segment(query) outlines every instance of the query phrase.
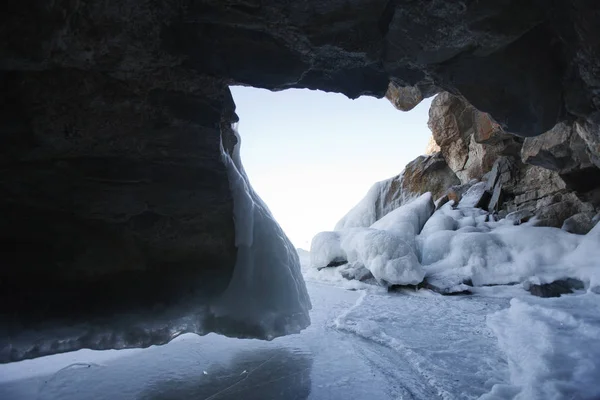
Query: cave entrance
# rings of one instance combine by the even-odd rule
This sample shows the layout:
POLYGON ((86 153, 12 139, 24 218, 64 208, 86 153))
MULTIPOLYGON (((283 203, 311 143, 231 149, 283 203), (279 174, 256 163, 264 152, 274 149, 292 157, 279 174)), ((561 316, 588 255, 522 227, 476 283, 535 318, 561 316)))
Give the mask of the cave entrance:
POLYGON ((375 182, 389 178, 400 173, 408 162, 425 152, 431 133, 427 126, 428 114, 432 98, 426 99, 409 112, 398 111, 386 98, 378 99, 364 96, 352 101, 341 94, 301 89, 293 89, 277 92, 249 87, 233 86, 231 90, 236 104, 236 111, 240 119, 238 127, 242 141, 241 158, 253 187, 262 198, 293 243, 296 248, 309 248, 312 237, 318 232, 333 229, 337 221, 361 199, 375 182))

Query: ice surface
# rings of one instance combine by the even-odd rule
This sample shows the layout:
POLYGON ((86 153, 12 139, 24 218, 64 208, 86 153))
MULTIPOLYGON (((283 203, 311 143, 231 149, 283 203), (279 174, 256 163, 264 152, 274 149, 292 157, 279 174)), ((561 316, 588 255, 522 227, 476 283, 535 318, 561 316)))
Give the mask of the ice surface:
POLYGON ((508 381, 508 367, 497 346, 496 338, 485 324, 485 315, 508 305, 507 299, 470 299, 466 301, 438 296, 394 295, 353 292, 321 284, 309 283, 308 287, 314 307, 311 313, 312 325, 297 335, 291 335, 267 341, 233 339, 212 334, 204 336, 184 335, 166 345, 134 350, 108 352, 113 357, 107 357, 105 352, 84 351, 0 366, 0 400, 132 400, 201 399, 224 400, 355 399, 359 400, 438 399, 441 392, 451 399, 474 398, 490 390, 493 384, 508 381), (352 331, 360 328, 360 334, 352 331))
MULTIPOLYGON (((597 223, 593 229, 581 239, 579 244, 573 252, 567 254, 562 260, 562 264, 569 276, 585 281, 589 282, 589 288, 600 295, 600 223, 597 223)), ((557 270, 554 274, 557 275, 557 270)))
POLYGON ((461 208, 472 208, 476 206, 485 190, 486 186, 486 182, 479 182, 470 187, 461 198, 458 207, 461 208))
POLYGON ((500 347, 507 355, 510 374, 509 382, 496 385, 490 393, 482 398, 486 400, 512 398, 516 400, 577 399, 600 399, 600 295, 591 294, 565 296, 554 299, 540 299, 533 297, 513 299, 508 309, 500 311, 488 317, 488 324, 497 336, 500 347))
MULTIPOLYGON (((264 204, 252 189, 239 160, 239 144, 231 158, 222 150, 222 159, 227 168, 230 187, 234 201, 236 244, 238 248, 235 270, 228 287, 219 299, 212 299, 202 290, 195 290, 207 282, 197 281, 207 275, 200 276, 192 275, 189 280, 177 293, 178 297, 170 296, 168 304, 162 301, 150 306, 136 304, 125 312, 108 312, 106 316, 93 316, 41 325, 8 326, 0 315, 0 363, 5 363, 86 348, 95 349, 116 349, 145 347, 164 344, 185 333, 207 334, 211 331, 233 336, 266 339, 297 332, 309 325, 310 302, 300 270, 300 265, 297 253, 264 204)), ((164 282, 168 286, 174 282, 164 282)))
POLYGON ((363 227, 367 227, 373 224, 376 220, 376 209, 378 200, 383 186, 383 182, 377 182, 370 188, 365 197, 342 218, 335 226, 334 230, 337 231, 350 228, 363 227))
POLYGON ((400 398, 433 399, 474 399, 490 391, 495 383, 503 382, 508 378, 506 362, 491 330, 486 324, 486 315, 506 307, 508 300, 503 298, 484 298, 474 297, 466 298, 448 297, 421 291, 412 293, 408 292, 396 295, 373 293, 365 293, 360 301, 334 321, 333 326, 338 330, 348 332, 362 339, 367 343, 358 348, 374 344, 384 348, 379 352, 394 360, 399 385, 410 385, 417 381, 420 389, 411 396, 394 393, 389 397, 400 398))
MULTIPOLYGON (((204 336, 183 335, 164 346, 122 351, 81 351, 0 366, 0 400, 58 400, 211 399, 215 400, 362 399, 384 400, 401 399, 513 399, 598 399, 599 356, 597 342, 600 326, 599 295, 593 294, 563 296, 559 299, 535 299, 517 285, 475 288, 477 295, 451 298, 422 290, 389 294, 382 289, 356 292, 310 282, 308 288, 314 307, 311 311, 312 324, 300 333, 266 341, 234 339, 212 334, 204 336), (516 296, 509 310, 510 298, 516 296)), ((336 268, 307 269, 314 273, 335 272, 336 268)))
POLYGON ((237 253, 236 265, 230 284, 221 297, 212 303, 209 310, 211 317, 209 327, 211 331, 233 336, 246 336, 270 339, 279 336, 298 332, 310 324, 309 313, 311 305, 301 272, 300 261, 296 250, 271 214, 267 207, 252 188, 241 163, 240 154, 241 139, 236 133, 238 139, 231 158, 222 148, 222 157, 227 169, 230 186, 234 202, 234 213, 237 253))
POLYGON ((376 222, 371 227, 372 229, 383 230, 394 234, 398 236, 408 243, 414 245, 415 238, 421 231, 423 227, 434 211, 435 206, 430 192, 428 192, 406 204, 392 211, 376 222))

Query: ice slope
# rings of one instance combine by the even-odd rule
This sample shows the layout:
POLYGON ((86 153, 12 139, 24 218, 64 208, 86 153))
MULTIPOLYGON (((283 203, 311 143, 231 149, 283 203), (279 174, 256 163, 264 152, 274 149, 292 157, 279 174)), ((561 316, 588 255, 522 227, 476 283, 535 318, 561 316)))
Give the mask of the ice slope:
POLYGON ((241 139, 236 131, 237 143, 231 156, 221 148, 223 161, 226 166, 231 190, 234 202, 234 215, 237 256, 235 268, 231 282, 221 297, 212 303, 209 309, 208 330, 236 337, 255 337, 268 339, 292 333, 296 333, 310 325, 309 311, 311 304, 301 272, 300 261, 297 252, 264 203, 252 188, 241 163, 240 154, 241 139))

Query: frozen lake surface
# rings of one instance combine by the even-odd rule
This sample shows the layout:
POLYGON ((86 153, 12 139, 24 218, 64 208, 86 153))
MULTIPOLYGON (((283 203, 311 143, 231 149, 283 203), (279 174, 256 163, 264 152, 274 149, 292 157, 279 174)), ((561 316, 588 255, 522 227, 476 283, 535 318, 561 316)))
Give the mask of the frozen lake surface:
POLYGON ((426 291, 388 294, 380 291, 350 291, 310 281, 308 287, 313 304, 312 325, 300 334, 268 341, 230 339, 212 334, 203 337, 184 335, 167 345, 138 350, 94 352, 86 350, 0 366, 0 399, 154 399, 448 399, 477 398, 491 390, 493 385, 509 380, 507 362, 496 337, 486 324, 486 315, 510 306, 508 298, 483 296, 443 297, 426 291))

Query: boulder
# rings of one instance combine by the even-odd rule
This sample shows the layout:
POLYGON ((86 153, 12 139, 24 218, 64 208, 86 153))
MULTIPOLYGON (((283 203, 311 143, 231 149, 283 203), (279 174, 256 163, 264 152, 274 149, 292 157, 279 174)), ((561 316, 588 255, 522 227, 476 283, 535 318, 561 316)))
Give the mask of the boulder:
POLYGON ((564 294, 568 294, 573 293, 573 290, 579 290, 584 288, 583 283, 576 279, 569 278, 565 279, 559 280, 550 283, 544 284, 529 284, 527 289, 532 295, 545 298, 555 297, 559 297, 564 294))
POLYGON ((361 282, 369 280, 374 279, 372 274, 362 263, 354 262, 341 266, 338 271, 343 278, 350 280, 357 280, 361 282))
POLYGON ((469 150, 470 136, 472 132, 473 118, 472 119, 473 109, 459 97, 446 92, 442 92, 435 97, 430 108, 428 125, 433 135, 435 142, 440 146, 442 154, 451 170, 454 171, 463 184, 477 175, 482 175, 481 171, 470 171, 465 167, 469 158, 469 150))
POLYGON ((593 229, 597 221, 593 221, 595 216, 593 212, 584 212, 573 215, 565 220, 561 228, 562 229, 568 232, 576 234, 584 235, 593 229))
POLYGON ((547 196, 537 201, 535 207, 536 225, 541 226, 547 226, 561 228, 566 220, 574 215, 581 213, 595 213, 594 207, 588 203, 582 202, 573 192, 560 192, 547 196))
POLYGON ((495 161, 500 155, 513 153, 519 149, 520 145, 514 137, 505 133, 495 121, 488 115, 476 109, 464 99, 446 92, 442 92, 435 97, 430 108, 428 125, 432 132, 433 136, 449 166, 464 184, 473 179, 481 179, 483 175, 490 171, 495 161))
POLYGON ((461 182, 454 173, 448 166, 444 158, 440 152, 429 156, 421 156, 407 164, 403 173, 401 186, 403 190, 410 193, 419 195, 430 191, 435 199, 443 195, 448 187, 457 185, 461 182))
POLYGON ((576 132, 572 124, 565 122, 561 122, 552 129, 539 136, 531 138, 526 138, 521 149, 521 158, 524 163, 534 165, 555 171, 564 174, 571 172, 576 169, 586 168, 592 166, 587 150, 588 148, 585 142, 576 132))
POLYGON ((399 86, 393 82, 390 82, 385 96, 398 110, 405 111, 410 111, 420 103, 423 99, 423 95, 418 87, 414 86, 399 86))

